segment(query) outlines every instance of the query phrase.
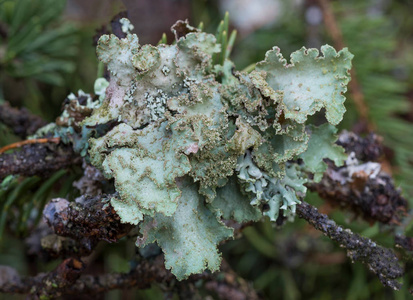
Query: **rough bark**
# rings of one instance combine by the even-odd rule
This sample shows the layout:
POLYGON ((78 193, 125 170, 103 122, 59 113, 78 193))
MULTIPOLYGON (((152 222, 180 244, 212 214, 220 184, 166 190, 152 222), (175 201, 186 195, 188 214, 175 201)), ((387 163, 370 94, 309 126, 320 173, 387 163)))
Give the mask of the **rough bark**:
POLYGON ((371 163, 378 160, 383 154, 383 149, 380 137, 374 134, 370 134, 366 138, 362 138, 355 134, 350 132, 344 131, 340 136, 337 143, 345 148, 347 154, 352 155, 360 162, 356 167, 351 165, 346 164, 341 167, 336 167, 333 162, 328 161, 328 168, 320 182, 307 184, 309 189, 316 192, 324 199, 335 205, 351 210, 368 221, 372 222, 377 221, 387 224, 399 224, 400 220, 407 210, 408 206, 407 200, 401 195, 401 191, 396 187, 390 175, 382 171, 376 175, 372 176, 372 166, 380 167, 379 163, 371 163))
POLYGON ((339 226, 325 215, 318 212, 317 208, 303 201, 297 208, 297 213, 299 217, 304 219, 318 230, 347 250, 347 255, 354 261, 358 261, 368 266, 369 269, 378 276, 383 285, 390 287, 396 290, 400 290, 401 284, 395 279, 402 277, 404 272, 402 268, 398 263, 398 259, 392 250, 380 246, 371 240, 363 237, 339 226))
POLYGON ((43 212, 45 220, 57 235, 79 239, 79 237, 86 238, 92 241, 96 241, 103 240, 109 242, 115 242, 127 234, 134 226, 126 223, 121 223, 120 218, 109 203, 111 196, 101 195, 93 197, 82 196, 74 202, 70 203, 66 200, 61 198, 53 199, 45 208, 43 212))
MULTIPOLYGON (((150 287, 152 283, 161 283, 170 284, 177 281, 170 271, 165 269, 163 255, 160 255, 151 260, 144 260, 137 264, 137 266, 128 273, 117 273, 97 275, 79 275, 85 268, 84 262, 71 258, 64 261, 52 272, 31 277, 20 277, 15 270, 9 267, 0 267, 0 293, 26 294, 30 294, 32 299, 38 299, 42 296, 53 298, 70 295, 87 295, 92 296, 116 289, 127 289, 132 288, 145 289, 150 287)), ((232 274, 228 273, 224 273, 210 274, 208 271, 201 274, 193 275, 186 280, 179 283, 178 288, 182 285, 189 285, 197 282, 201 284, 204 282, 206 289, 215 293, 222 299, 234 299, 245 300, 250 299, 254 300, 259 298, 255 291, 249 286, 244 284, 241 286, 239 278, 234 278, 232 274)))
POLYGON ((36 175, 41 176, 47 176, 56 171, 70 167, 77 164, 81 163, 81 158, 74 153, 70 145, 49 143, 45 144, 32 144, 24 145, 21 149, 21 151, 17 151, 9 154, 7 153, 0 155, 0 180, 9 175, 19 174, 25 176, 32 176, 36 175))

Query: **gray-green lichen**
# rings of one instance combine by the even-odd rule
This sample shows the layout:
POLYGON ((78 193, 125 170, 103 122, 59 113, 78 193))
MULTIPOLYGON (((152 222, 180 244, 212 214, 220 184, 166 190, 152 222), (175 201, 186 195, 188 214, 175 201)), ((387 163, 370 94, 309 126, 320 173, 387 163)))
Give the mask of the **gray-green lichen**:
POLYGON ((72 144, 74 151, 85 157, 87 154, 89 147, 89 139, 93 134, 98 132, 102 134, 107 131, 105 124, 94 128, 88 127, 83 124, 84 119, 90 116, 92 112, 101 106, 105 96, 106 87, 108 86, 108 82, 102 78, 98 78, 95 82, 95 94, 100 97, 93 98, 90 94, 86 93, 81 90, 78 91, 77 95, 72 93, 67 96, 62 114, 56 118, 56 121, 45 126, 39 129, 34 135, 28 138, 51 137, 59 137, 64 144, 72 144))
POLYGON ((345 110, 343 104, 352 56, 345 48, 337 53, 331 46, 322 46, 320 57, 317 50, 304 48, 292 54, 290 65, 281 55, 278 48, 269 51, 252 73, 236 72, 233 63, 227 59, 222 65, 214 65, 213 57, 222 50, 214 36, 201 31, 181 21, 172 28, 178 41, 171 45, 140 45, 137 36, 130 33, 130 24, 124 20, 126 38, 120 39, 113 35, 104 35, 99 40, 97 50, 99 60, 105 63, 111 74, 109 84, 102 81, 96 83, 96 93, 99 97, 99 104, 91 108, 91 115, 75 126, 90 130, 100 128, 100 133, 86 142, 91 163, 102 171, 107 178, 113 178, 118 195, 110 200, 123 222, 139 224, 141 236, 136 245, 141 246, 156 241, 165 253, 166 265, 180 280, 206 269, 217 270, 220 264, 220 254, 216 246, 222 241, 232 237, 232 230, 224 225, 221 219, 232 219, 238 222, 257 221, 265 215, 274 221, 281 215, 292 219, 297 204, 307 191, 304 185, 313 175, 317 181, 325 170, 323 159, 328 158, 339 164, 345 159, 343 151, 334 144, 336 130, 334 126, 340 122, 345 110), (327 121, 331 123, 318 127, 306 125, 307 117, 325 107, 327 121))

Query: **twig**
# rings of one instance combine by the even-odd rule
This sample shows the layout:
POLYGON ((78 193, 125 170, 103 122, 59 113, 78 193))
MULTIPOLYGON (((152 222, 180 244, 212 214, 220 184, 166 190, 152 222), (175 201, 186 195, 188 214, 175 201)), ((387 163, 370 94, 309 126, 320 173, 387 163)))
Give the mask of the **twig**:
POLYGON ((60 143, 60 138, 58 137, 56 138, 47 138, 33 139, 21 141, 14 143, 8 145, 1 148, 0 149, 0 154, 1 154, 9 150, 21 147, 25 145, 32 144, 50 143, 54 143, 56 144, 60 143))
MULTIPOLYGON (((165 269, 163 255, 159 255, 150 261, 146 260, 142 261, 132 270, 128 273, 117 273, 97 275, 81 275, 79 278, 79 273, 84 269, 84 265, 81 261, 74 259, 70 259, 63 261, 56 270, 46 274, 40 274, 36 276, 22 278, 18 276, 16 271, 8 267, 2 267, 3 271, 5 268, 9 274, 8 281, 0 285, 0 293, 26 294, 30 293, 35 296, 39 296, 58 297, 66 295, 74 295, 78 294, 87 295, 94 295, 99 294, 116 289, 125 289, 132 288, 145 289, 150 287, 152 283, 176 283, 175 278, 170 271, 165 269)), ((210 274, 208 271, 204 273, 190 276, 187 280, 181 282, 180 285, 187 285, 191 283, 198 282, 202 279, 207 286, 207 289, 216 291, 222 299, 231 299, 227 297, 233 295, 237 295, 239 299, 259 299, 255 291, 250 288, 241 288, 237 282, 238 278, 232 278, 233 281, 228 280, 227 276, 232 276, 225 273, 210 274)))
MULTIPOLYGON (((351 79, 349 83, 349 91, 359 113, 361 121, 365 123, 369 131, 374 131, 374 125, 368 120, 369 111, 368 107, 365 102, 364 96, 362 92, 362 89, 357 79, 356 71, 354 65, 350 71, 351 79)), ((332 9, 329 0, 317 0, 320 7, 322 11, 326 30, 333 40, 334 44, 336 48, 341 49, 345 47, 345 44, 343 38, 342 33, 337 23, 332 9)))
POLYGON ((211 280, 205 284, 205 288, 216 293, 219 299, 228 300, 257 300, 261 298, 253 288, 251 284, 239 276, 224 259, 221 264, 221 268, 222 280, 211 280))
POLYGON ((9 103, 0 104, 0 122, 12 129, 14 133, 22 138, 35 133, 39 128, 47 124, 47 122, 37 116, 32 114, 25 108, 19 109, 11 107, 9 103))
POLYGON ((411 260, 411 255, 413 252, 413 238, 402 235, 396 235, 395 238, 395 243, 396 247, 402 248, 410 254, 410 258, 411 260))
POLYGON ((329 219, 326 215, 319 213, 317 209, 306 202, 303 202, 297 206, 297 212, 298 216, 304 219, 318 230, 322 232, 334 241, 339 243, 341 247, 345 248, 349 257, 354 261, 359 261, 368 266, 371 271, 375 273, 383 284, 396 290, 400 290, 401 284, 396 279, 403 276, 403 270, 398 263, 398 259, 392 250, 380 246, 369 239, 360 236, 352 232, 348 229, 344 229, 333 221, 329 219))
POLYGON ((407 200, 402 197, 400 192, 395 186, 390 176, 384 173, 380 173, 373 178, 369 176, 363 171, 356 173, 343 184, 339 178, 339 172, 346 172, 347 167, 338 168, 333 164, 329 164, 329 167, 320 182, 306 185, 310 190, 318 193, 320 197, 341 208, 348 208, 368 221, 377 221, 387 224, 398 224, 407 210, 407 200))
POLYGON ((120 218, 116 213, 110 203, 111 195, 99 195, 95 197, 82 196, 74 202, 70 203, 66 200, 61 198, 54 199, 44 208, 43 215, 46 221, 56 234, 62 236, 71 237, 78 240, 81 238, 87 238, 94 242, 102 240, 109 242, 115 242, 127 234, 134 226, 126 223, 121 223, 120 218))
POLYGON ((362 137, 353 132, 349 132, 345 130, 341 132, 337 141, 337 144, 343 147, 347 154, 354 152, 356 158, 361 161, 366 162, 378 162, 384 157, 383 138, 375 133, 370 133, 368 136, 362 137))
POLYGON ((317 183, 310 183, 307 185, 309 189, 318 193, 322 198, 327 200, 331 203, 340 206, 340 208, 348 208, 360 215, 368 221, 378 221, 387 224, 398 224, 407 210, 408 203, 406 199, 402 197, 401 192, 395 186, 391 177, 383 172, 381 172, 371 177, 371 165, 380 168, 380 165, 371 162, 376 161, 382 156, 382 151, 381 138, 373 133, 363 139, 352 132, 343 131, 339 137, 337 144, 343 146, 347 154, 352 153, 358 161, 365 161, 367 164, 360 163, 357 167, 357 173, 355 168, 351 166, 336 167, 331 161, 327 162, 329 166, 321 181, 317 183))
POLYGON ((25 244, 27 249, 27 253, 30 258, 36 260, 50 261, 51 259, 60 257, 63 258, 74 257, 78 258, 90 255, 95 247, 96 243, 87 238, 78 237, 76 240, 68 237, 63 237, 56 235, 53 231, 45 222, 41 222, 25 240, 25 244))
POLYGON ((26 294, 30 294, 38 296, 52 296, 56 297, 65 295, 86 294, 92 295, 101 293, 115 289, 122 289, 135 287, 141 289, 149 288, 152 282, 169 282, 174 280, 174 276, 164 268, 163 256, 157 256, 153 262, 145 261, 141 262, 135 269, 128 273, 123 273, 105 274, 96 276, 88 275, 83 275, 70 281, 85 267, 80 260, 68 259, 61 263, 57 269, 47 274, 42 274, 32 277, 25 277, 21 278, 14 272, 8 271, 14 276, 9 276, 8 281, 0 285, 0 293, 26 294), (75 264, 78 268, 71 267, 75 264))
POLYGON ((31 176, 35 175, 42 176, 47 176, 56 171, 81 163, 81 158, 75 154, 71 146, 62 144, 57 145, 53 143, 48 143, 44 144, 29 144, 22 147, 21 151, 13 153, 7 154, 4 153, 0 155, 0 180, 9 175, 18 174, 25 176, 31 176))
POLYGON ((5 276, 7 280, 1 282, 0 289, 0 293, 20 293, 27 294, 31 293, 34 299, 37 299, 42 296, 53 297, 58 297, 62 295, 61 291, 72 287, 73 283, 78 279, 85 267, 84 263, 76 259, 70 258, 65 260, 52 272, 45 274, 40 274, 34 277, 30 277, 20 278, 14 270, 8 267, 1 267, 3 274, 3 279, 5 276))

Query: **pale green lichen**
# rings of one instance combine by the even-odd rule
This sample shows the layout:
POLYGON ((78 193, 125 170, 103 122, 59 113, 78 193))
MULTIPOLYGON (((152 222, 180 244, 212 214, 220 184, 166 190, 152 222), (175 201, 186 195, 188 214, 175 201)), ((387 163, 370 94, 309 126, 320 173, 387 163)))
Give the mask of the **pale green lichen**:
POLYGON ((327 123, 317 127, 310 125, 307 127, 310 134, 310 138, 307 149, 304 153, 300 154, 300 158, 302 158, 304 162, 304 168, 308 171, 314 174, 314 181, 318 183, 321 179, 323 174, 327 168, 327 164, 323 161, 325 157, 331 159, 337 166, 342 166, 347 157, 343 148, 335 144, 337 129, 333 126, 327 123))
POLYGON ((163 250, 165 254, 166 267, 172 270, 176 277, 180 280, 187 278, 190 274, 203 272, 207 268, 212 271, 216 271, 220 268, 221 256, 217 248, 217 244, 221 241, 230 238, 233 234, 233 230, 227 227, 218 219, 214 213, 205 206, 204 200, 197 190, 197 186, 188 176, 183 179, 179 179, 178 185, 182 193, 179 200, 178 206, 173 216, 166 216, 159 213, 152 217, 146 217, 144 222, 139 226, 143 237, 138 239, 137 245, 142 246, 156 241, 163 250))
POLYGON ((122 32, 127 33, 125 34, 130 34, 134 27, 131 23, 129 19, 125 18, 121 18, 119 21, 121 25, 121 28, 122 32))
MULTIPOLYGON (((309 49, 303 48, 291 54, 291 62, 289 65, 280 52, 280 49, 276 47, 272 50, 268 51, 264 61, 257 64, 256 71, 265 71, 263 77, 273 91, 283 94, 281 104, 286 118, 294 120, 299 123, 304 123, 307 119, 307 115, 312 115, 324 107, 326 110, 326 115, 327 119, 331 124, 336 125, 341 121, 345 110, 344 104, 345 98, 342 94, 346 92, 349 79, 348 72, 351 67, 352 54, 348 52, 346 48, 337 53, 331 46, 325 45, 320 48, 323 56, 319 56, 319 51, 316 49, 309 49)), ((263 92, 266 96, 271 97, 274 92, 270 93, 263 92)))
MULTIPOLYGON (((104 94, 99 96, 99 98, 94 98, 89 94, 85 93, 81 90, 79 90, 77 95, 72 93, 67 96, 62 114, 56 118, 56 123, 51 123, 41 128, 33 135, 28 138, 30 139, 44 137, 59 137, 64 144, 72 144, 73 150, 81 155, 82 157, 86 157, 89 149, 89 138, 95 134, 99 135, 107 132, 107 125, 103 124, 94 128, 88 127, 83 124, 83 120, 87 117, 91 115, 92 112, 100 107, 105 96, 104 94)), ((105 90, 105 79, 101 78, 101 80, 98 79, 95 83, 95 88, 98 92, 105 90)))
POLYGON ((109 82, 104 78, 98 78, 95 80, 94 87, 94 91, 95 95, 99 96, 99 99, 101 103, 104 99, 106 94, 106 90, 109 85, 109 82))
POLYGON ((166 265, 180 280, 206 269, 217 270, 220 264, 220 255, 216 245, 232 236, 232 230, 224 225, 221 219, 232 219, 238 222, 256 221, 265 216, 275 222, 280 214, 291 219, 300 200, 306 193, 305 183, 313 177, 318 180, 326 168, 323 159, 328 158, 339 164, 345 159, 342 149, 334 145, 336 128, 328 124, 317 127, 306 125, 307 117, 325 107, 327 120, 334 125, 340 122, 344 111, 344 97, 352 55, 345 48, 338 53, 329 46, 322 47, 323 56, 319 57, 316 49, 302 49, 292 54, 290 65, 280 54, 278 48, 268 51, 264 61, 257 64, 256 70, 250 73, 236 71, 233 63, 227 59, 220 65, 213 64, 222 48, 213 35, 205 33, 181 21, 172 28, 177 38, 176 44, 155 46, 139 44, 138 36, 130 33, 129 23, 124 20, 126 37, 121 39, 113 35, 104 35, 99 40, 97 50, 99 60, 106 64, 111 75, 110 82, 96 81, 95 94, 100 97, 84 108, 73 102, 62 117, 65 122, 56 127, 61 131, 74 132, 69 142, 81 144, 81 151, 89 150, 88 160, 109 178, 113 178, 117 196, 111 199, 111 203, 123 222, 139 225, 141 235, 136 245, 141 246, 156 241, 165 253, 166 265), (90 109, 90 116, 81 121, 69 118, 71 106, 77 111, 90 109))

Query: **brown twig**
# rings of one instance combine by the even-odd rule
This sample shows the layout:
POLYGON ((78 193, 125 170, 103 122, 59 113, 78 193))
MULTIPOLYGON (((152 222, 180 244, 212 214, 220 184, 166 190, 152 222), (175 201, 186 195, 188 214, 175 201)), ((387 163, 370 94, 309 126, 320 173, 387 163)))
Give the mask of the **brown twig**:
POLYGON ((305 202, 303 202, 297 206, 297 215, 305 220, 334 241, 340 244, 340 246, 346 249, 349 257, 354 261, 358 261, 367 265, 369 269, 377 275, 383 285, 390 287, 396 290, 400 289, 401 285, 396 279, 403 276, 403 270, 398 263, 398 259, 392 250, 379 246, 371 240, 363 237, 339 226, 325 215, 318 212, 316 208, 305 202))
POLYGON ((61 291, 72 288, 72 286, 80 276, 85 267, 84 263, 76 259, 70 258, 63 261, 56 269, 49 273, 43 274, 45 273, 32 277, 19 277, 16 271, 12 268, 1 266, 0 270, 2 271, 3 275, 0 290, 1 293, 8 293, 17 294, 15 293, 31 294, 33 299, 38 299, 42 296, 47 296, 47 299, 58 297, 62 295, 61 291))
POLYGON ((83 270, 84 266, 80 260, 68 259, 62 262, 56 270, 46 274, 42 274, 32 277, 19 277, 16 272, 7 268, 9 275, 7 281, 0 285, 0 293, 27 294, 31 294, 34 296, 49 296, 57 297, 65 295, 87 294, 90 295, 98 294, 115 289, 122 289, 135 287, 141 289, 149 288, 152 282, 171 282, 175 277, 168 271, 164 268, 163 256, 157 256, 153 262, 144 261, 137 265, 137 267, 128 273, 121 273, 105 274, 96 276, 90 275, 85 275, 75 278, 79 271, 83 270), (71 267, 76 265, 77 268, 71 267), (69 280, 74 278, 76 280, 69 280))
POLYGON ((75 154, 71 146, 62 144, 57 145, 53 143, 47 143, 41 144, 35 143, 37 144, 31 144, 23 145, 21 151, 13 153, 4 153, 0 155, 0 180, 9 175, 19 174, 25 176, 31 176, 35 175, 42 176, 47 176, 56 171, 81 163, 81 158, 75 154))
POLYGON ((43 212, 44 219, 56 234, 76 239, 87 238, 93 241, 103 240, 109 242, 115 242, 127 234, 134 226, 126 223, 121 223, 120 218, 110 204, 111 195, 99 195, 95 197, 81 196, 74 202, 70 202, 62 198, 53 199, 45 208, 43 212))
MULTIPOLYGON (((374 131, 374 125, 369 120, 369 110, 364 98, 364 94, 362 93, 362 89, 357 79, 356 71, 354 65, 350 71, 351 79, 349 83, 349 91, 359 113, 361 121, 367 126, 368 131, 374 131)), ((332 9, 329 0, 317 0, 318 3, 322 11, 326 30, 331 37, 333 41, 336 48, 341 49, 345 47, 345 45, 342 33, 337 23, 332 9)))
POLYGON ((60 142, 60 138, 58 137, 54 138, 48 138, 32 139, 21 141, 14 143, 8 145, 1 148, 0 149, 0 154, 12 149, 19 148, 25 145, 32 144, 52 143, 59 144, 60 142))
MULTIPOLYGON (((309 189, 316 192, 324 199, 341 208, 348 208, 368 221, 378 221, 382 223, 395 225, 399 223, 407 210, 408 206, 407 200, 403 198, 400 191, 395 185, 391 177, 387 174, 381 171, 374 176, 371 176, 369 167, 383 155, 383 151, 380 137, 374 134, 362 138, 351 132, 344 131, 339 137, 337 144, 343 146, 347 154, 352 153, 359 162, 357 172, 354 171, 354 167, 345 165, 341 167, 336 167, 333 162, 329 161, 329 166, 324 175, 321 181, 317 183, 313 182, 307 185, 309 189), (362 163, 367 161, 367 165, 362 163)), ((379 166, 376 162, 376 167, 379 166)))
MULTIPOLYGON (((14 269, 7 267, 1 267, 0 272, 7 273, 2 277, 8 279, 4 282, 0 282, 0 293, 27 294, 31 294, 36 297, 42 296, 51 297, 59 297, 67 295, 95 295, 116 289, 127 289, 132 288, 145 289, 150 287, 152 283, 176 283, 176 280, 170 271, 165 269, 163 255, 159 255, 151 260, 143 260, 133 269, 128 273, 117 273, 97 275, 79 275, 84 268, 84 264, 80 261, 75 259, 68 259, 62 262, 57 269, 47 274, 42 274, 32 277, 25 277, 21 278, 14 269)), ((190 276, 187 280, 180 282, 178 286, 191 284, 203 280, 207 289, 218 294, 221 299, 235 299, 230 297, 236 294, 237 298, 241 300, 252 299, 259 299, 255 291, 249 287, 241 287, 238 282, 238 278, 233 278, 231 274, 222 273, 212 274, 205 272, 204 273, 190 276)))
POLYGON ((79 238, 75 239, 56 235, 50 227, 45 222, 41 222, 31 233, 25 240, 28 257, 33 260, 49 261, 52 259, 61 257, 62 258, 74 257, 78 258, 90 255, 95 247, 97 242, 92 241, 87 238, 79 238))

